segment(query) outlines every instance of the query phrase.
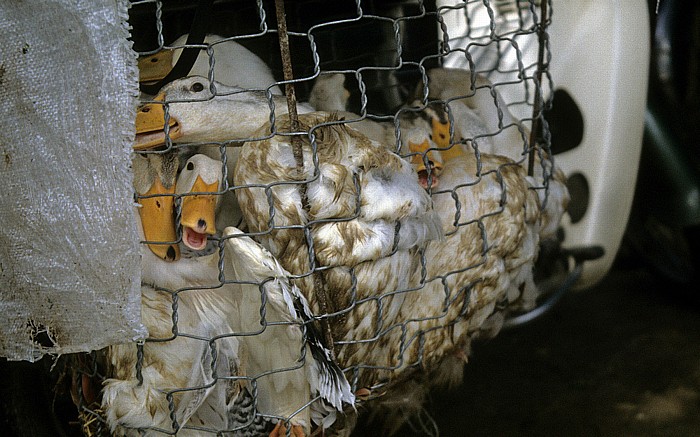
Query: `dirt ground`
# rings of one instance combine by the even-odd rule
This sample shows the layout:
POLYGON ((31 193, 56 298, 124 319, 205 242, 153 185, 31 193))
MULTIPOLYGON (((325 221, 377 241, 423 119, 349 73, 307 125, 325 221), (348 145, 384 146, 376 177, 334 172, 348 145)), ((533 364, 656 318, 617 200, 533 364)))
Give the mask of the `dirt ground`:
MULTIPOLYGON (((453 391, 434 394, 427 411, 435 421, 442 436, 700 436, 700 305, 676 294, 669 284, 640 269, 628 267, 615 268, 598 286, 566 296, 552 312, 529 325, 504 332, 491 341, 476 346, 470 364, 466 367, 464 384, 453 391)), ((423 435, 406 428, 400 435, 423 435)))

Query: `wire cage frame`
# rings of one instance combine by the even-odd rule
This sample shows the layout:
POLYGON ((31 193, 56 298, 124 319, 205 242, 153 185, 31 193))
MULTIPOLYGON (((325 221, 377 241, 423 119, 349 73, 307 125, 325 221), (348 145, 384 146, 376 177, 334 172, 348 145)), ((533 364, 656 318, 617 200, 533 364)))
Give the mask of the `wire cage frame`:
MULTIPOLYGON (((285 1, 132 1, 130 19, 134 47, 142 65, 165 63, 165 73, 146 79, 142 68, 142 113, 161 107, 159 141, 136 151, 134 172, 153 173, 170 192, 147 193, 135 186, 135 200, 142 206, 172 202, 173 236, 153 239, 146 232, 144 215, 142 317, 150 335, 144 342, 115 346, 75 358, 72 386, 85 435, 298 435, 309 432, 349 436, 358 422, 379 416, 390 433, 408 422, 419 423, 418 408, 431 388, 458 382, 472 340, 497 334, 511 313, 531 309, 547 281, 556 283, 569 268, 558 249, 556 228, 568 201, 565 185, 554 164, 545 112, 552 92, 548 33, 553 9, 548 1, 285 1), (204 126, 211 132, 223 124, 250 124, 243 133, 188 137, 180 109, 249 96, 261 115, 246 107, 204 126), (187 203, 197 199, 239 210, 206 236, 197 251, 188 247, 187 203), (220 174, 213 191, 196 184, 183 191, 176 188, 186 173, 207 162, 220 174), (261 60, 270 72, 237 70, 224 56, 235 45, 261 60), (479 129, 467 130, 460 125, 460 103, 482 99, 473 113, 494 116, 479 129), (305 381, 289 400, 275 402, 289 392, 270 392, 301 378, 305 381), (333 84, 339 106, 315 87, 325 80, 333 84), (162 94, 186 82, 188 94, 162 94), (146 260, 158 247, 163 255, 152 264, 146 260), (396 400, 407 390, 416 397, 408 402, 396 400), (184 273, 176 267, 187 264, 198 273, 184 273), (428 146, 417 149, 417 131, 428 146), (448 157, 448 151, 460 149, 465 156, 448 157), (182 70, 180 79, 167 72, 182 70)), ((430 425, 421 425, 421 435, 439 433, 430 425)))

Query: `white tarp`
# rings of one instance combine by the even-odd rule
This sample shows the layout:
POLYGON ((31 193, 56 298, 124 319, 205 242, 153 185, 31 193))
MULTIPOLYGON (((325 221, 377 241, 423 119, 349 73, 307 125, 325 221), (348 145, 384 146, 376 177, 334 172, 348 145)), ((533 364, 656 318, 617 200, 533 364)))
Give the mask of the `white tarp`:
POLYGON ((133 214, 133 195, 130 158, 137 94, 136 56, 128 41, 127 0, 11 0, 0 2, 0 204, 0 355, 11 359, 36 360, 44 354, 86 351, 143 337, 146 333, 140 322, 140 276, 139 239, 133 214))

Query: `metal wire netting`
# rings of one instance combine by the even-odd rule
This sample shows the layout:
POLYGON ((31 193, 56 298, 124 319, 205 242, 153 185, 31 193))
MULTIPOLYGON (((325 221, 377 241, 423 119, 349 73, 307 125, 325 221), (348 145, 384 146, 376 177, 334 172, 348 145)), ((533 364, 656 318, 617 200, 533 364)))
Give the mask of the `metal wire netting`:
MULTIPOLYGON (((551 5, 537 1, 339 2, 285 1, 286 21, 278 24, 273 2, 168 2, 132 1, 131 18, 134 47, 145 62, 166 62, 159 57, 175 49, 194 48, 207 68, 188 72, 204 76, 187 84, 203 96, 142 94, 143 102, 162 107, 162 144, 137 153, 152 166, 173 160, 183 173, 199 153, 216 158, 223 178, 215 192, 224 206, 241 212, 228 215, 202 251, 185 248, 184 202, 209 195, 200 188, 172 194, 135 194, 136 201, 174 199, 176 240, 144 240, 144 248, 167 245, 183 253, 171 266, 199 263, 184 280, 144 272, 142 316, 151 336, 143 343, 114 346, 80 359, 74 385, 85 434, 268 435, 279 422, 288 436, 300 429, 347 436, 353 429, 358 411, 381 414, 391 432, 404 421, 421 422, 420 405, 430 388, 456 381, 473 339, 496 334, 510 310, 531 307, 536 297, 532 276, 548 205, 566 201, 549 193, 555 175, 543 113, 552 85, 546 69, 549 57, 546 29, 551 17, 551 5), (249 93, 265 115, 244 134, 188 138, 179 108, 249 93), (281 388, 286 378, 307 378, 325 358, 339 366, 355 398, 339 412, 322 394, 306 388, 280 403, 273 399, 291 396, 281 388), (234 43, 250 50, 270 67, 274 80, 252 91, 231 79, 221 54, 234 43), (293 85, 300 113, 315 95, 314 83, 339 77, 343 109, 322 101, 332 115, 285 115, 293 85), (480 98, 490 106, 475 109, 476 114, 494 113, 496 122, 460 132, 458 104, 480 98), (206 32, 219 38, 193 44, 171 42, 192 29, 202 11, 208 12, 206 32), (447 127, 447 144, 416 150, 410 140, 421 128, 434 143, 437 121, 447 127), (467 72, 441 93, 432 92, 439 80, 433 70, 467 72), (368 135, 368 125, 382 130, 370 148, 345 126, 368 135), (424 187, 401 178, 409 168, 426 172, 424 187), (231 247, 233 243, 268 248, 246 258, 231 247), (350 149, 333 146, 350 138, 361 144, 351 149, 355 162, 342 155, 350 149), (280 48, 279 24, 286 24, 290 55, 280 48), (288 156, 277 163, 272 145, 281 143, 288 156), (447 159, 447 151, 461 146, 467 156, 447 159), (259 275, 239 257, 269 269, 259 275), (237 226, 243 233, 221 232, 224 226, 237 226), (103 383, 104 391, 91 389, 89 380, 103 383), (290 359, 275 359, 277 351, 289 351, 290 359), (295 317, 280 318, 279 304, 295 317), (398 401, 407 390, 415 399, 398 401), (335 190, 330 202, 322 193, 335 190), (336 181, 330 168, 343 173, 336 181)), ((431 426, 422 425, 421 432, 435 433, 431 426)), ((225 123, 244 123, 231 115, 225 123)))

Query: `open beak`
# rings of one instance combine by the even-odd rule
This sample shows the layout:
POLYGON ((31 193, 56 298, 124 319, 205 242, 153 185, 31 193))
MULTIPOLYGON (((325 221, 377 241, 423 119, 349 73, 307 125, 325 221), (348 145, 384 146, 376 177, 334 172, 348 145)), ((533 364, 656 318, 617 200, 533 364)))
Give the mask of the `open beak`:
POLYGON ((436 145, 442 150, 439 151, 444 162, 463 154, 460 144, 450 144, 450 125, 449 121, 443 123, 438 118, 433 117, 431 121, 432 127, 432 138, 436 145))
MULTIPOLYGON (((181 223, 183 230, 183 240, 184 244, 194 250, 201 250, 206 247, 207 239, 207 235, 214 235, 216 232, 215 217, 216 213, 217 194, 195 194, 182 196, 181 223)), ((219 189, 219 180, 207 185, 200 176, 197 177, 190 192, 194 193, 216 193, 219 189)))
POLYGON ((430 150, 430 145, 427 139, 420 144, 416 144, 409 142, 409 149, 411 152, 416 154, 411 156, 411 161, 415 168, 419 176, 419 182, 425 189, 437 187, 439 182, 438 177, 442 170, 443 166, 439 159, 435 158, 437 154, 435 150, 430 150), (426 166, 426 161, 426 157, 428 166, 426 166))
POLYGON ((141 206, 139 209, 143 230, 146 241, 162 244, 148 244, 151 251, 160 258, 166 261, 175 261, 179 259, 180 255, 179 246, 174 242, 177 240, 175 219, 174 216, 174 197, 169 195, 175 193, 175 187, 168 189, 163 186, 157 177, 155 182, 144 196, 155 195, 164 195, 162 196, 136 199, 141 206))
POLYGON ((411 156, 412 163, 418 171, 427 171, 424 155, 425 156, 431 169, 439 173, 443 167, 439 159, 436 158, 436 150, 429 150, 430 146, 428 140, 426 140, 417 145, 413 143, 409 142, 409 150, 415 154, 411 156))
MULTIPOLYGON (((145 150, 165 144, 165 134, 164 130, 165 122, 165 112, 162 104, 158 103, 148 103, 143 105, 138 109, 136 117, 136 136, 134 144, 134 150, 145 150)), ((174 140, 182 136, 180 126, 176 118, 171 116, 168 121, 170 138, 174 140)), ((162 102, 165 98, 164 94, 159 94, 153 99, 162 102)))

